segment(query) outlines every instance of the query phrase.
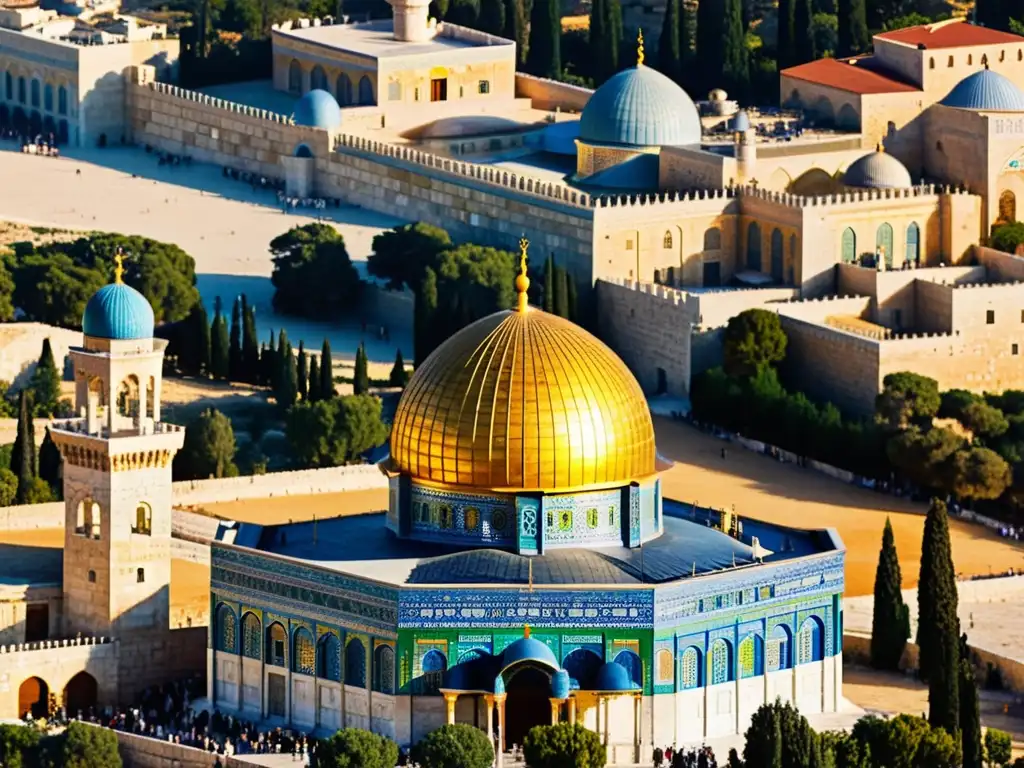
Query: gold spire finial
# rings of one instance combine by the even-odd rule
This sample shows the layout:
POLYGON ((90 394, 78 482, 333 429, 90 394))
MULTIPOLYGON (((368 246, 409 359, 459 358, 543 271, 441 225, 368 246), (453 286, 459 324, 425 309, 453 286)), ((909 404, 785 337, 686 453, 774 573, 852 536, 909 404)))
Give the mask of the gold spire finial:
POLYGON ((518 312, 525 313, 528 308, 528 292, 530 281, 527 275, 527 266, 529 241, 524 237, 519 240, 519 246, 521 251, 520 258, 520 274, 516 277, 515 286, 518 293, 518 312))
POLYGON ((644 43, 642 29, 638 29, 637 50, 637 66, 643 66, 645 57, 644 50, 644 43))
POLYGON ((883 144, 880 141, 876 146, 876 151, 880 153, 884 153, 885 151, 883 144))
POLYGON ((529 625, 527 624, 528 625, 524 625, 524 638, 529 638, 531 633, 531 631, 529 625))
POLYGON ((123 254, 120 248, 119 248, 114 257, 115 264, 114 277, 115 283, 119 284, 123 282, 122 278, 124 273, 123 260, 123 254))

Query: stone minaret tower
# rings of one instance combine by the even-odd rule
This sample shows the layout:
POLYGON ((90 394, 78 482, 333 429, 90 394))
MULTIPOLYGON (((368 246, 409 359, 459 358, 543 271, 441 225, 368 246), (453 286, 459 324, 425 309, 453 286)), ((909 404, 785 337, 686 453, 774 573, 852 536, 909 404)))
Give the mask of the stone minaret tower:
POLYGON ((394 38, 399 41, 416 42, 421 42, 432 39, 436 33, 436 28, 428 21, 429 5, 429 0, 388 0, 393 10, 393 22, 394 38))
POLYGON ((756 147, 756 134, 751 124, 748 114, 744 110, 740 110, 733 118, 733 127, 735 150, 739 180, 741 184, 746 184, 755 177, 757 156, 756 147))
POLYGON ((84 345, 70 350, 74 370, 77 419, 55 423, 50 432, 64 459, 64 493, 66 509, 63 591, 63 614, 65 633, 114 637, 120 642, 119 683, 122 699, 161 676, 166 658, 155 658, 153 653, 169 652, 171 537, 171 459, 183 443, 184 428, 160 421, 161 370, 166 341, 153 338, 154 314, 146 298, 121 281, 123 269, 118 255, 115 282, 102 288, 88 301, 83 318, 84 345))

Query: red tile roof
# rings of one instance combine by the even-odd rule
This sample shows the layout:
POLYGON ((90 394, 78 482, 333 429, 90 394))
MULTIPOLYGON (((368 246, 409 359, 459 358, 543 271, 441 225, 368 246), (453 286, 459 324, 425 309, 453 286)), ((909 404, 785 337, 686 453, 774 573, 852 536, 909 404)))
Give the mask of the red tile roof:
POLYGON ((1024 43, 1024 37, 1010 33, 971 24, 961 21, 915 26, 879 33, 874 37, 891 42, 895 42, 928 49, 939 49, 1001 44, 1024 43))
POLYGON ((841 60, 825 58, 782 70, 781 75, 862 95, 920 91, 918 87, 870 69, 867 65, 871 57, 841 60))

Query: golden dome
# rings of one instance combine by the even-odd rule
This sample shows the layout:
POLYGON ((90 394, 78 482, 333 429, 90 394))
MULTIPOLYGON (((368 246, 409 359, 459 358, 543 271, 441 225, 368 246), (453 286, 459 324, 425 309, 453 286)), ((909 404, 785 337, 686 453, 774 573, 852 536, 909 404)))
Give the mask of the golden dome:
POLYGON ((620 359, 598 339, 570 321, 524 305, 518 310, 497 312, 462 329, 434 351, 414 373, 401 398, 394 421, 391 440, 392 467, 426 483, 507 491, 566 491, 622 485, 656 473, 654 432, 649 409, 636 379, 620 359))

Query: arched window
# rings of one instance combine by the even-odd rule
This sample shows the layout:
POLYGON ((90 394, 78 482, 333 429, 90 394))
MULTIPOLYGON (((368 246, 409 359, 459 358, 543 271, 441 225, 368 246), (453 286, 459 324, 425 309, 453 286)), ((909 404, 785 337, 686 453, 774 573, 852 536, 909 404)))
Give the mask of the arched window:
POLYGON ((920 228, 916 222, 912 222, 907 228, 906 239, 906 260, 912 264, 918 264, 920 260, 920 228))
POLYGON ((422 682, 422 689, 424 693, 436 693, 441 685, 444 672, 447 670, 447 660, 444 654, 437 650, 431 650, 424 654, 421 660, 422 682))
POLYGON ((118 415, 127 418, 136 418, 139 414, 140 394, 138 377, 134 374, 130 374, 121 382, 118 388, 116 404, 118 415))
POLYGON ((31 106, 37 108, 40 106, 41 96, 41 85, 39 80, 33 79, 31 82, 31 106))
POLYGON ((58 114, 62 115, 66 115, 68 111, 68 105, 67 90, 64 85, 59 86, 57 91, 58 97, 57 101, 58 105, 58 114))
POLYGON ((820 661, 824 658, 824 634, 821 620, 813 616, 806 619, 800 627, 797 640, 797 664, 803 664, 820 661))
POLYGON ((261 645, 262 635, 260 619, 254 614, 250 612, 243 615, 242 622, 242 653, 245 657, 253 659, 261 659, 261 645))
POLYGON ((722 246, 721 230, 715 226, 706 230, 704 236, 704 250, 707 251, 719 250, 722 246))
POLYGON ((763 675, 763 642, 761 636, 750 634, 745 637, 738 646, 739 678, 743 679, 763 675))
POLYGON ((893 265, 893 230, 890 224, 886 223, 882 223, 878 228, 876 232, 876 252, 879 257, 884 259, 886 268, 891 269, 893 265))
POLYGON ((237 653, 237 622, 235 614, 231 607, 222 603, 217 609, 216 620, 216 650, 229 653, 237 653))
POLYGON ((988 63, 988 61, 987 54, 983 54, 981 58, 981 65, 987 67, 988 63))
POLYGON ((842 263, 851 264, 856 263, 856 235, 853 229, 848 227, 844 231, 842 235, 841 245, 842 263))
POLYGON ((52 112, 54 107, 53 100, 53 86, 48 83, 44 85, 43 96, 43 104, 45 111, 52 112))
POLYGON ((785 260, 784 255, 784 242, 781 230, 777 228, 772 230, 771 241, 771 271, 773 279, 781 284, 785 278, 784 269, 785 260))
POLYGON ((797 252, 798 240, 796 234, 791 234, 789 241, 789 250, 791 261, 795 263, 797 259, 797 252))
POLYGON ((659 685, 671 685, 674 681, 674 669, 672 653, 669 649, 661 648, 655 655, 655 683, 659 685))
POLYGON ((767 647, 767 664, 769 672, 790 669, 792 665, 791 658, 792 642, 789 628, 783 625, 778 625, 773 628, 767 647))
POLYGON ((702 674, 701 651, 695 647, 692 646, 685 649, 681 657, 680 664, 680 687, 683 691, 697 688, 702 685, 702 674))
POLYGON ((623 667, 629 672, 630 678, 634 685, 642 686, 643 682, 643 677, 642 664, 640 658, 635 652, 628 650, 623 650, 616 655, 613 661, 623 667))
POLYGON ((341 683, 341 649, 339 637, 332 632, 328 632, 319 639, 317 646, 317 677, 341 683))
POLYGON ((999 60, 1001 62, 1005 61, 1006 52, 1004 48, 1003 50, 1000 51, 999 60))
POLYGON ((663 237, 663 249, 671 249, 673 246, 673 239, 671 231, 666 231, 663 237))
POLYGON ((746 265, 747 269, 760 272, 762 270, 761 251, 761 230, 757 222, 750 222, 747 229, 747 252, 746 265))
POLYGON ((948 67, 952 68, 954 65, 954 56, 950 55, 948 58, 948 67))
POLYGON ((96 501, 87 498, 79 502, 77 508, 77 512, 75 533, 96 540, 100 539, 101 531, 101 511, 100 506, 96 501))
POLYGON ((265 661, 269 665, 281 667, 287 667, 286 659, 287 657, 287 634, 282 624, 275 622, 268 627, 266 633, 266 657, 265 661))
POLYGON ((362 641, 357 638, 352 638, 348 642, 345 649, 345 685, 366 689, 366 650, 362 641))
POLYGON ((1020 49, 1018 49, 1017 56, 1017 58, 1019 62, 1023 60, 1024 58, 1024 50, 1020 49))
POLYGON ((152 510, 149 504, 144 502, 138 502, 136 509, 136 515, 131 530, 132 534, 151 535, 152 517, 152 510))
POLYGON ((325 70, 319 65, 315 65, 310 74, 310 89, 329 90, 327 76, 325 70))
POLYGON ((731 653, 731 648, 729 642, 723 639, 717 639, 712 645, 710 650, 711 662, 711 684, 714 685, 731 681, 733 677, 731 653))
POLYGON ((18 99, 19 103, 24 104, 27 102, 27 87, 26 82, 24 77, 18 77, 18 99))
POLYGON ((1007 223, 1016 221, 1015 194, 1009 190, 1005 190, 999 195, 998 206, 998 219, 1000 223, 1007 223))
POLYGON ((6 99, 10 101, 14 99, 13 77, 11 73, 7 72, 5 75, 5 87, 6 99))
POLYGON ((968 54, 967 59, 967 63, 969 66, 973 64, 973 56, 970 54, 968 54))
POLYGON ((358 86, 359 105, 364 106, 374 105, 376 100, 372 83, 369 77, 365 75, 360 78, 358 86))
POLYGON ((603 662, 602 658, 592 650, 581 648, 577 648, 564 657, 562 666, 569 673, 570 677, 578 682, 583 690, 592 690, 597 673, 603 662))
POLYGON ((373 691, 389 695, 393 695, 395 691, 395 650, 389 645, 383 644, 377 646, 374 652, 373 677, 373 691))
POLYGON ((302 93, 303 85, 303 75, 301 66, 297 60, 293 59, 289 65, 288 76, 288 89, 290 93, 298 95, 302 93))
POLYGON ((353 89, 351 81, 347 75, 343 73, 338 76, 336 83, 336 93, 337 101, 341 107, 353 105, 353 89))
POLYGON ((935 69, 935 61, 934 57, 930 57, 929 62, 929 69, 935 69))
POLYGON ((294 672, 307 675, 313 675, 315 671, 315 648, 312 635, 309 630, 303 627, 299 627, 294 631, 293 643, 292 668, 294 672))

